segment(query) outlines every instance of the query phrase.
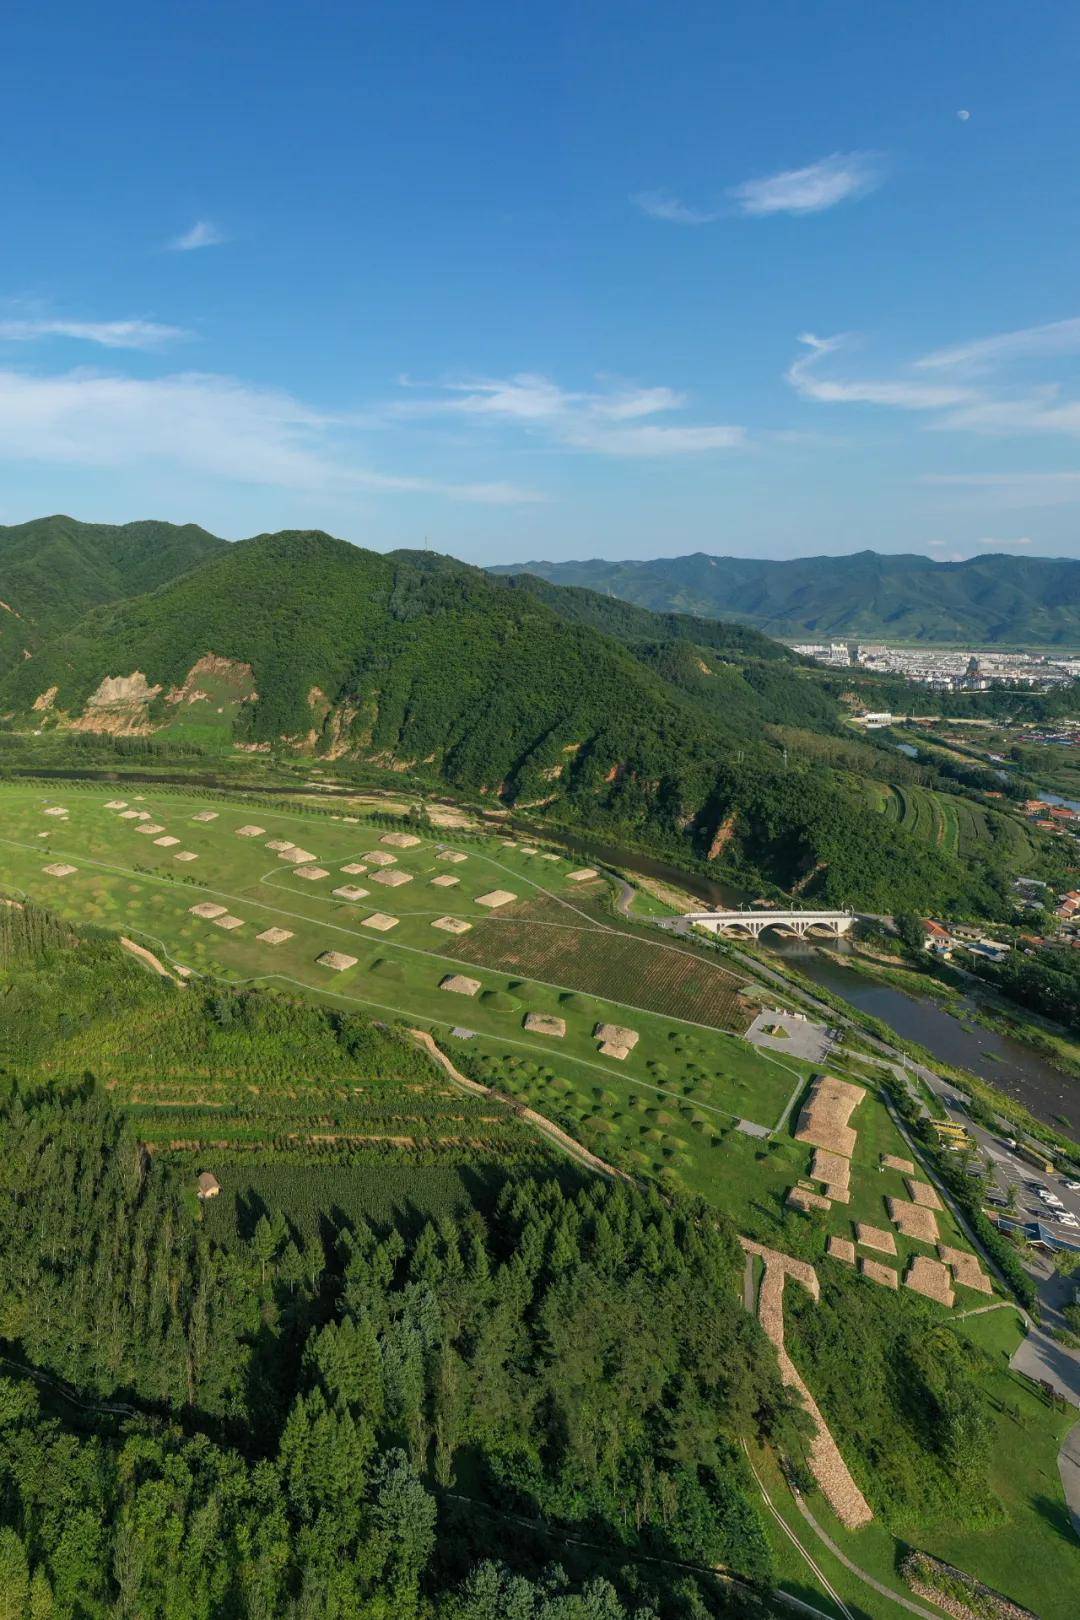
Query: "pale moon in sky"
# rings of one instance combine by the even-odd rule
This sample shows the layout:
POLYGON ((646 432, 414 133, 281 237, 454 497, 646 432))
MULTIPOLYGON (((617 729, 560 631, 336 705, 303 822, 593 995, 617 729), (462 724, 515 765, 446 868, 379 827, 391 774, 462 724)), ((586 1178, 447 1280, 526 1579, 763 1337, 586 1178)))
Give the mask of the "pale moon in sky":
POLYGON ((965 122, 969 120, 971 116, 970 110, 963 109, 958 111, 956 115, 959 120, 965 122))

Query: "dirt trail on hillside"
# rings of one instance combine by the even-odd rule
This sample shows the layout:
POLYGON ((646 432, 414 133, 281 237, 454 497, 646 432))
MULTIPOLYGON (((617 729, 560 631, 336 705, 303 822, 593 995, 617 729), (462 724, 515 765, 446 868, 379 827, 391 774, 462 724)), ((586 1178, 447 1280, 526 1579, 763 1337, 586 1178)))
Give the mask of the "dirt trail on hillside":
POLYGON ((183 985, 185 981, 171 973, 158 957, 145 947, 130 939, 125 936, 120 936, 121 946, 147 964, 156 974, 173 982, 183 985))
POLYGON ((816 1434, 809 1448, 809 1469, 836 1515, 847 1528, 856 1529, 872 1521, 873 1515, 868 1503, 852 1477, 812 1395, 784 1348, 783 1293, 788 1275, 806 1288, 815 1302, 819 1297, 819 1281, 813 1266, 740 1236, 739 1240, 746 1254, 761 1257, 765 1268, 759 1294, 758 1313, 761 1324, 776 1349, 783 1383, 797 1391, 816 1426, 816 1434))
POLYGON ((409 1032, 451 1079, 471 1093, 486 1096, 505 1105, 516 1115, 537 1129, 576 1159, 600 1174, 632 1183, 633 1178, 592 1153, 546 1117, 514 1099, 467 1077, 457 1069, 427 1031, 413 1029, 409 1032))

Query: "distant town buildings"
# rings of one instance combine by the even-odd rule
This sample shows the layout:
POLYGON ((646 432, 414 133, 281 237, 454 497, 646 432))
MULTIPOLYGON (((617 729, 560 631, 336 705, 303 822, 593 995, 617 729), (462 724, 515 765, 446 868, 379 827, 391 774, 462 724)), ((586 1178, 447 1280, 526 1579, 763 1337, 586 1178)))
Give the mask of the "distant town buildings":
POLYGON ((830 667, 856 667, 897 676, 938 691, 982 691, 998 685, 1014 688, 1045 690, 1068 683, 1080 677, 1080 652, 1057 655, 1017 652, 898 647, 881 644, 851 644, 835 641, 827 643, 796 643, 792 650, 830 667))

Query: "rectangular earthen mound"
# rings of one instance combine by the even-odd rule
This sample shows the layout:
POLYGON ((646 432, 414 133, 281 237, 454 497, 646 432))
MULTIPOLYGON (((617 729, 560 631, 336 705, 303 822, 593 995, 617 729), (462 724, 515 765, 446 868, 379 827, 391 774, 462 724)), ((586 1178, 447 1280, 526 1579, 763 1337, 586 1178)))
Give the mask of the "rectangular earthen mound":
POLYGON ((860 1260, 860 1270, 862 1274, 879 1285, 885 1286, 894 1290, 898 1289, 898 1274, 893 1268, 862 1256, 860 1260))
POLYGON ((335 888, 332 892, 335 897, 348 901, 357 901, 367 896, 369 891, 361 886, 347 884, 335 888))
POLYGON ((356 965, 357 958, 337 951, 329 950, 316 957, 317 964, 330 968, 335 971, 343 971, 356 965))
POLYGON ((316 858, 313 854, 297 846, 279 852, 278 858, 294 866, 310 864, 314 862, 316 858))
POLYGON ((244 926, 244 920, 230 914, 227 914, 213 919, 214 925, 228 931, 231 931, 244 926))
POLYGON ((593 1033, 593 1038, 603 1043, 611 1044, 631 1050, 635 1047, 640 1038, 639 1032, 633 1029, 604 1022, 598 1022, 595 1027, 593 1033))
POLYGON ((434 920, 430 926, 452 934, 459 935, 470 930, 472 925, 463 919, 449 916, 444 916, 434 920))
POLYGON ((850 1171, 850 1162, 846 1157, 818 1147, 814 1152, 810 1172, 810 1179, 817 1181, 824 1182, 832 1186, 846 1189, 849 1185, 850 1171))
POLYGON ((928 1243, 937 1243, 940 1238, 935 1215, 933 1211, 905 1200, 889 1198, 887 1202, 889 1218, 905 1237, 928 1243))
POLYGON ((306 881, 318 881, 329 877, 329 870, 313 865, 294 866, 294 875, 306 881))
POLYGON ((497 889, 478 897, 477 904, 490 909, 498 908, 514 902, 517 897, 513 892, 497 889))
POLYGON ((396 864, 398 858, 386 851, 377 851, 367 854, 364 858, 369 866, 386 867, 396 864))
POLYGON ((440 981, 439 988, 444 991, 471 997, 476 995, 482 987, 481 981, 459 974, 449 974, 440 981))
POLYGON ((63 818, 69 815, 68 809, 58 806, 53 806, 45 809, 43 813, 49 816, 63 818))
POLYGON ((209 810, 205 810, 195 814, 192 818, 195 822, 208 823, 216 819, 218 819, 219 813, 209 810))
POLYGON ((144 813, 134 809, 128 809, 121 813, 119 819, 132 820, 144 819, 144 813))
POLYGON ((198 855, 194 852, 185 850, 183 851, 178 851, 173 858, 178 861, 187 863, 198 859, 198 855))
POLYGON ((260 837, 265 833, 266 829, 254 824, 246 824, 236 830, 236 836, 249 839, 251 838, 260 837))
POLYGON ((528 1031, 556 1038, 564 1038, 566 1033, 566 1021, 556 1016, 537 1012, 529 1012, 524 1018, 523 1027, 528 1031))
POLYGON ((157 824, 151 821, 141 821, 135 830, 140 834, 148 836, 153 836, 159 834, 164 833, 165 829, 162 824, 157 824))
POLYGON ((277 927, 271 927, 258 934, 256 938, 259 942, 273 946, 279 945, 294 937, 293 932, 277 927))
POLYGON ((351 862, 342 866, 342 872, 349 875, 363 875, 368 870, 365 864, 357 862, 351 862))
POLYGON ((450 849, 443 849, 438 852, 436 856, 436 860, 451 864, 458 864, 466 860, 467 856, 462 852, 450 849))
POLYGON ((982 1271, 978 1258, 970 1252, 962 1251, 944 1244, 938 1244, 938 1254, 943 1263, 951 1268, 956 1284, 986 1294, 992 1294, 992 1286, 990 1278, 982 1271))
POLYGON ((828 1239, 827 1252, 829 1256, 850 1265, 855 1265, 856 1252, 854 1243, 848 1239, 833 1235, 828 1239))
POLYGON ((836 1185, 824 1184, 824 1195, 834 1202, 848 1204, 851 1200, 850 1188, 846 1185, 836 1185))
POLYGON ((586 867, 567 874, 567 880, 571 882, 578 883, 584 882, 596 877, 598 875, 595 869, 586 867))
POLYGON ((954 1298, 949 1270, 940 1260, 921 1255, 912 1256, 904 1281, 904 1286, 946 1306, 953 1306, 954 1298))
POLYGON ((413 881, 412 875, 399 869, 375 871, 372 875, 372 881, 393 888, 400 887, 413 881))
POLYGON ((882 1168, 900 1172, 907 1175, 914 1175, 916 1171, 916 1165, 910 1160, 889 1154, 883 1154, 881 1160, 882 1168))
POLYGON ((387 932, 398 925, 399 919, 390 915, 377 912, 362 920, 361 926, 380 932, 387 932))
POLYGON ((111 810, 121 810, 127 808, 127 801, 123 801, 115 799, 107 802, 105 807, 111 810))
POLYGON ((213 902, 203 902, 189 908, 189 913, 194 916, 206 919, 213 919, 226 914, 227 907, 213 902))
POLYGON ((855 1229, 857 1242, 861 1245, 895 1257, 897 1251, 894 1235, 889 1231, 864 1222, 857 1222, 855 1229))
POLYGON ((811 1191, 798 1187, 792 1187, 788 1193, 786 1202, 792 1207, 806 1213, 816 1210, 828 1210, 832 1207, 829 1199, 811 1191))
POLYGON ((449 874, 441 874, 431 879, 431 885, 444 888, 458 885, 460 881, 457 877, 449 874))
POLYGON ((825 1075, 815 1080, 801 1111, 795 1135, 797 1140, 851 1158, 856 1145, 858 1135, 848 1124, 849 1117, 865 1096, 865 1088, 825 1075))
POLYGON ((47 866, 42 870, 48 875, 60 878, 62 878, 77 872, 77 868, 72 865, 64 863, 55 863, 47 866))
POLYGON ((907 1176, 906 1183, 910 1197, 914 1203, 924 1208, 932 1210, 941 1210, 943 1206, 937 1193, 931 1184, 907 1176))
POLYGON ((380 843, 387 846, 403 849, 417 847, 422 841, 420 837, 402 832, 392 832, 384 835, 380 838, 380 843))
POLYGON ((153 840, 155 844, 160 847, 175 847, 180 841, 177 837, 169 835, 164 835, 153 840))
POLYGON ((276 853, 282 853, 296 847, 292 841, 276 838, 268 841, 265 847, 270 850, 276 853))

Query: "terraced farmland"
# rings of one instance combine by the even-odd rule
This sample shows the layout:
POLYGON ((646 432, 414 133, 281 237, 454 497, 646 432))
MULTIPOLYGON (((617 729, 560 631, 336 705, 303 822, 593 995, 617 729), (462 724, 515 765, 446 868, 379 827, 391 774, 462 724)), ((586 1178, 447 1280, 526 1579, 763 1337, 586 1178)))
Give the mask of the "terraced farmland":
POLYGON ((1011 870, 1026 866, 1034 856, 1032 840, 1025 826, 1014 817, 983 806, 959 795, 945 794, 917 786, 867 783, 867 797, 872 805, 912 834, 938 847, 946 854, 985 860, 989 858, 1011 870))

